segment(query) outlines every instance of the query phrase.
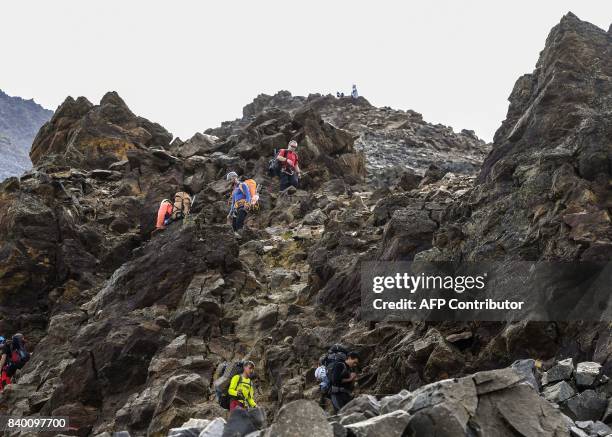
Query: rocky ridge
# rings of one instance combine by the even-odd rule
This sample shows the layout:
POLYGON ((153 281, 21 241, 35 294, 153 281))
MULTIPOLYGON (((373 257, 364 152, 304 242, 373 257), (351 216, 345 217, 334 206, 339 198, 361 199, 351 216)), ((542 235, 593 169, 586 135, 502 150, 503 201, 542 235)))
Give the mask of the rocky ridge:
MULTIPOLYGON (((231 123, 181 142, 157 125, 134 115, 116 93, 108 93, 98 105, 69 98, 41 130, 32 149, 35 170, 0 184, 0 332, 24 331, 35 347, 32 359, 0 397, 0 410, 13 415, 69 415, 76 435, 97 435, 125 429, 134 435, 160 436, 188 421, 200 432, 208 425, 218 435, 224 421, 205 422, 223 414, 211 394, 212 374, 219 361, 247 357, 258 363, 258 402, 267 416, 256 419, 264 435, 282 435, 289 423, 321 423, 320 435, 380 435, 382 430, 410 435, 456 435, 457 429, 477 435, 580 435, 611 421, 606 409, 601 416, 583 416, 577 406, 608 398, 612 357, 609 325, 536 323, 366 323, 359 318, 359 262, 366 260, 485 259, 501 252, 486 250, 490 236, 522 238, 526 211, 519 211, 515 220, 490 217, 504 213, 504 196, 530 203, 546 193, 516 179, 490 180, 486 170, 516 159, 527 173, 579 165, 581 150, 558 161, 529 160, 529 143, 517 141, 515 150, 499 136, 481 174, 455 173, 423 163, 423 175, 405 172, 392 184, 377 185, 366 173, 368 154, 356 150, 356 133, 329 122, 323 114, 335 112, 336 98, 317 97, 288 110, 263 104, 244 109, 250 119, 231 123), (358 350, 364 363, 358 382, 359 392, 378 396, 359 398, 330 422, 309 400, 318 397, 313 372, 319 356, 336 341, 358 350), (262 212, 251 217, 248 228, 237 238, 225 223, 228 188, 222 177, 230 169, 258 179, 262 187, 262 212), (302 189, 276 193, 276 182, 264 175, 273 149, 297 137, 307 174, 302 189), (149 238, 159 200, 185 188, 197 195, 191 217, 149 238), (511 369, 493 370, 527 357, 539 358, 537 362, 520 362, 511 369), (572 356, 577 367, 570 373, 561 358, 572 356), (493 211, 480 197, 499 202, 493 211), (560 411, 545 399, 559 403, 560 411)), ((610 45, 609 35, 569 14, 552 30, 538 68, 557 68, 544 90, 555 90, 555 77, 568 77, 566 88, 588 90, 609 72, 599 54, 610 45), (574 65, 555 62, 576 51, 600 67, 592 83, 581 70, 562 75, 574 65)), ((526 251, 516 250, 516 259, 547 257, 550 244, 588 248, 606 243, 607 228, 595 219, 580 222, 581 232, 596 240, 576 241, 561 214, 572 192, 545 204, 546 221, 533 221, 531 231, 540 239, 526 251)), ((539 117, 550 118, 550 127, 566 125, 565 117, 584 117, 576 126, 590 125, 592 129, 563 132, 586 143, 591 132, 599 141, 608 138, 607 126, 592 122, 611 110, 608 101, 558 93, 559 102, 591 108, 559 112, 548 106, 538 107, 539 117)), ((609 192, 575 172, 568 190, 577 189, 583 206, 603 212, 609 192)), ((570 260, 586 251, 562 251, 559 258, 570 260)), ((512 93, 508 119, 517 115, 512 93)))
POLYGON ((311 94, 307 97, 293 96, 287 91, 281 91, 274 95, 261 94, 243 110, 243 118, 230 122, 223 123, 221 127, 216 129, 209 129, 206 133, 224 136, 234 134, 242 129, 261 112, 274 108, 291 113, 305 106, 309 106, 319 112, 324 120, 356 136, 355 149, 365 152, 367 163, 368 181, 377 187, 392 185, 406 172, 415 173, 422 176, 430 166, 444 173, 472 174, 479 170, 481 163, 491 147, 478 138, 473 131, 466 130, 456 133, 449 127, 424 121, 421 114, 411 110, 403 111, 387 107, 379 108, 372 106, 363 96, 356 99, 350 97, 338 98, 331 95, 311 94))
POLYGON ((43 108, 32 100, 25 100, 18 97, 10 97, 0 89, 0 155, 2 159, 0 163, 0 181, 10 176, 17 176, 32 167, 28 156, 28 152, 35 136, 41 126, 52 117, 53 112, 43 108))

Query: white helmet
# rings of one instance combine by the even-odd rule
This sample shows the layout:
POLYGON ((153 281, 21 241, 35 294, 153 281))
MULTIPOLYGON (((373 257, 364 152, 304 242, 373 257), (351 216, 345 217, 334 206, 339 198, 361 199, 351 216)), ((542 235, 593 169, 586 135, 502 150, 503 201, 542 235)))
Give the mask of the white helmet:
POLYGON ((238 174, 237 173, 232 171, 233 172, 229 172, 226 176, 226 180, 229 181, 233 180, 234 178, 238 178, 238 174))
POLYGON ((298 145, 297 141, 293 140, 291 140, 288 145, 290 147, 297 147, 298 145))

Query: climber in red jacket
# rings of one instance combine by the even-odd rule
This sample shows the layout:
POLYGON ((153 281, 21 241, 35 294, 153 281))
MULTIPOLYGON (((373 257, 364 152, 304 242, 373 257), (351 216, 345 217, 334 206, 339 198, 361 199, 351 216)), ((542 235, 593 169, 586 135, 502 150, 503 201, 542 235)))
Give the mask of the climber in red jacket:
POLYGON ((291 140, 288 145, 288 149, 281 149, 276 158, 281 163, 280 176, 280 191, 283 191, 290 186, 297 188, 301 174, 301 171, 298 162, 297 148, 298 144, 296 140, 291 140))

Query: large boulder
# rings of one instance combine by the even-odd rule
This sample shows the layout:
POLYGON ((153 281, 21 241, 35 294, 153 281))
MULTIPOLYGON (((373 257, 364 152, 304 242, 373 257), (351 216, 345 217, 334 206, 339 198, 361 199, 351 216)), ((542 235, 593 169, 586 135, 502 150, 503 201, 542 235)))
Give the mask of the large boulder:
POLYGON ((286 436, 299 437, 310 437, 314 436, 329 437, 334 437, 332 426, 327 422, 324 411, 314 402, 306 400, 297 400, 284 405, 279 411, 275 421, 271 427, 265 431, 264 437, 286 436))
POLYGON ((409 414, 402 410, 398 410, 390 413, 374 417, 367 420, 348 425, 346 427, 353 436, 360 437, 375 437, 380 436, 399 437, 403 436, 410 418, 409 414))
POLYGON ((598 379, 600 375, 602 366, 596 362, 582 362, 577 364, 575 378, 577 386, 588 387, 593 385, 598 379))
POLYGON ((600 393, 590 389, 582 392, 568 400, 564 405, 564 410, 572 419, 580 421, 592 420, 594 421, 602 419, 606 410, 608 403, 604 394, 600 393))
POLYGON ((573 358, 568 358, 560 361, 542 375, 542 384, 545 385, 559 381, 568 380, 572 377, 574 370, 573 358))
POLYGON ((223 434, 210 434, 210 437, 235 437, 244 436, 263 429, 267 425, 265 412, 259 408, 249 409, 250 410, 238 409, 231 412, 226 425, 223 430, 223 434))
POLYGON ((524 377, 514 369, 509 368, 493 371, 481 372, 465 378, 442 381, 425 386, 412 393, 400 403, 400 408, 411 414, 407 429, 413 435, 440 435, 449 436, 482 433, 482 435, 512 435, 517 431, 523 435, 531 435, 552 436, 567 435, 567 427, 562 415, 546 401, 529 385, 523 383, 524 377))

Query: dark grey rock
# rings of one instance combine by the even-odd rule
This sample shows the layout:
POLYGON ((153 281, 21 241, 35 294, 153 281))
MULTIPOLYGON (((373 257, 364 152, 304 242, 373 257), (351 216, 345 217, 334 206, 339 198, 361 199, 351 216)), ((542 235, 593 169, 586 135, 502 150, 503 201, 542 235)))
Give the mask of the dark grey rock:
POLYGON ((380 414, 384 414, 401 409, 401 404, 410 396, 410 392, 407 390, 403 390, 398 393, 394 395, 388 396, 383 397, 380 401, 380 414))
POLYGON ((515 370, 524 377, 525 382, 532 386, 536 391, 540 391, 540 386, 537 379, 536 374, 535 360, 531 359, 525 359, 523 360, 518 360, 511 364, 511 368, 515 370))
POLYGON ((594 421, 591 420, 587 421, 578 421, 574 424, 580 429, 591 435, 594 435, 598 437, 604 437, 612 434, 612 429, 601 421, 594 421))
POLYGON ((317 209, 307 214, 304 218, 303 223, 307 225, 323 225, 327 219, 327 216, 319 209, 317 209))
POLYGON ((593 390, 585 390, 585 391, 569 399, 563 404, 563 408, 565 411, 572 419, 582 421, 592 420, 594 421, 601 420, 607 408, 607 401, 603 395, 598 393, 593 390))
POLYGON ((199 437, 201 432, 212 422, 210 420, 202 419, 191 419, 184 423, 181 427, 177 428, 173 428, 168 432, 168 437, 199 437))
POLYGON ((339 411, 339 415, 345 415, 350 414, 355 412, 364 414, 367 418, 375 416, 380 414, 380 403, 374 396, 368 395, 361 395, 354 398, 339 411))
POLYGON ((601 370, 601 364, 594 362, 582 362, 577 364, 576 371, 575 379, 577 385, 583 387, 590 387, 598 380, 601 370))
POLYGON ((346 437, 348 436, 348 432, 346 428, 344 426, 337 422, 331 422, 330 424, 332 425, 333 431, 333 436, 336 437, 346 437))
POLYGON ((549 370, 543 374, 542 379, 542 385, 550 384, 558 381, 565 380, 569 380, 574 372, 574 367, 573 363, 572 358, 567 358, 567 359, 560 361, 549 370))
POLYGON ((410 418, 410 414, 402 410, 398 410, 384 415, 373 417, 367 420, 346 426, 350 433, 356 437, 377 437, 381 436, 390 437, 402 437, 410 418))
POLYGON ((199 435, 199 437, 222 437, 223 435, 226 424, 226 421, 222 418, 217 418, 212 421, 203 429, 199 435))
POLYGON ((375 416, 369 415, 367 415, 361 412, 352 412, 340 416, 339 420, 338 424, 339 423, 344 426, 363 421, 375 416))
MULTIPOLYGON (((266 416, 264 411, 260 407, 247 410, 241 409, 236 409, 231 412, 225 425, 222 431, 222 434, 218 436, 214 434, 208 435, 202 435, 199 437, 241 437, 245 435, 265 428, 266 424, 266 416)), ((203 433, 207 431, 206 428, 203 433)))
POLYGON ((314 402, 302 399, 290 402, 281 408, 275 421, 271 427, 267 429, 264 435, 266 437, 288 436, 297 437, 311 437, 315 436, 328 437, 334 437, 334 432, 332 426, 326 419, 324 411, 314 402))
POLYGON ((576 394, 575 390, 565 381, 561 381, 556 384, 547 387, 543 390, 543 394, 544 398, 550 402, 559 403, 564 401, 570 398, 576 394))
POLYGON ((612 399, 609 399, 608 402, 607 408, 602 419, 602 421, 608 424, 612 424, 612 399))
POLYGON ((577 427, 574 426, 570 427, 570 436, 573 437, 591 437, 587 433, 579 428, 577 427))

